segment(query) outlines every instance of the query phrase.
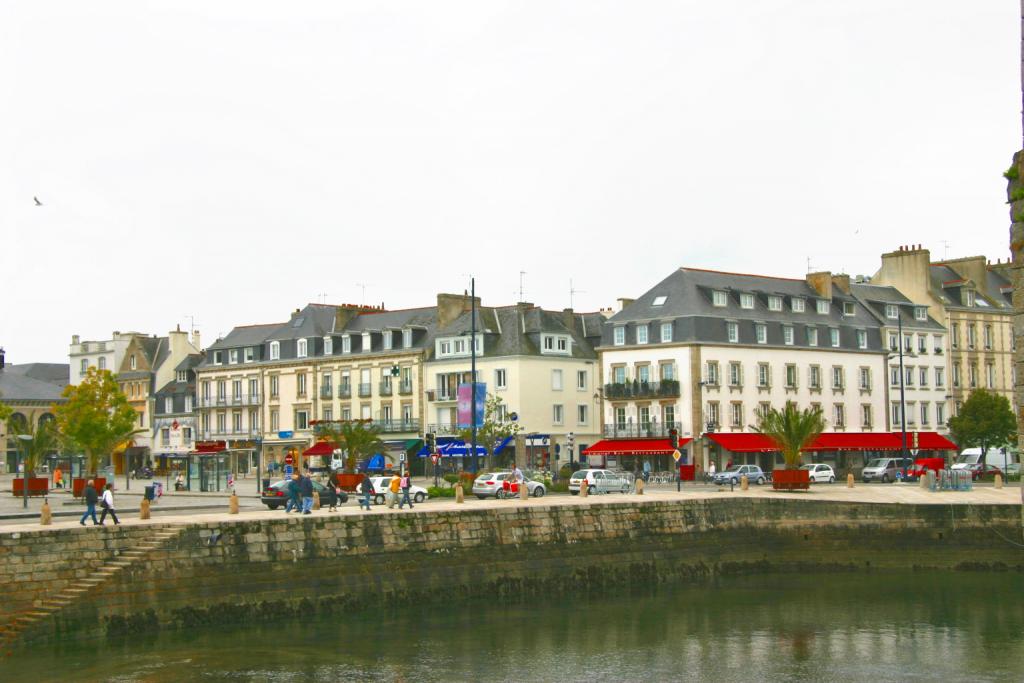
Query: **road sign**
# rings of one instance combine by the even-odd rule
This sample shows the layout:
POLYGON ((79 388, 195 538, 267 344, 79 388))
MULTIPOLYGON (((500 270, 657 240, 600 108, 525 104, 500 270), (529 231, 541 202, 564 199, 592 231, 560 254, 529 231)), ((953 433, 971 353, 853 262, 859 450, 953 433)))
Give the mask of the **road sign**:
POLYGON ((675 450, 674 450, 672 455, 676 463, 677 462, 678 463, 682 456, 681 452, 677 449, 675 450))
POLYGON ((285 463, 288 465, 293 465, 294 463, 294 456, 289 452, 285 457, 285 463))
POLYGON ((286 478, 290 478, 292 476, 293 472, 293 466, 290 464, 286 464, 285 469, 285 476, 286 478))
POLYGON ((437 465, 438 461, 439 461, 440 457, 437 453, 435 453, 431 455, 432 464, 437 465))
POLYGON ((399 461, 401 462, 405 462, 406 458, 406 453, 403 452, 399 454, 399 461))
POLYGON ((916 432, 912 432, 912 444, 911 453, 915 456, 917 456, 919 449, 919 433, 915 431, 916 432))

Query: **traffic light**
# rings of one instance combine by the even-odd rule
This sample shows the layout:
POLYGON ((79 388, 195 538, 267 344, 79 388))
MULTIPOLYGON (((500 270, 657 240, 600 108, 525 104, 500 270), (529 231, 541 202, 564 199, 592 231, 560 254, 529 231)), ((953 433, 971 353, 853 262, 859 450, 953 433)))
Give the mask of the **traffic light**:
POLYGON ((567 447, 571 450, 574 446, 574 434, 573 432, 569 432, 567 436, 567 447))
POLYGON ((434 433, 427 433, 425 436, 425 442, 427 450, 429 454, 433 454, 436 449, 436 438, 434 433))
POLYGON ((678 429, 674 428, 670 428, 669 433, 670 447, 674 450, 678 450, 679 446, 678 429))

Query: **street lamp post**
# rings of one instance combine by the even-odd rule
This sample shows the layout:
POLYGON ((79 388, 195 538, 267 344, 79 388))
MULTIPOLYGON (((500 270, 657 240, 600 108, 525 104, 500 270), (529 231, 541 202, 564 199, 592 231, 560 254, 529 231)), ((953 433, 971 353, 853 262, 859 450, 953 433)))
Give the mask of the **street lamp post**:
POLYGON ((898 311, 897 322, 898 320, 898 346, 899 368, 900 406, 901 428, 901 458, 904 466, 903 471, 903 478, 905 479, 907 475, 906 463, 907 455, 906 410, 905 405, 905 384, 903 355, 904 339, 902 329, 902 311, 898 311))
MULTIPOLYGON (((22 470, 23 492, 23 508, 27 509, 28 472, 27 467, 27 454, 23 453, 22 458, 22 470)), ((21 434, 17 437, 24 445, 27 449, 27 443, 32 440, 32 435, 21 434)), ((19 452, 22 450, 19 447, 19 452)))
POLYGON ((476 363, 476 309, 475 286, 475 278, 471 278, 471 400, 470 408, 471 416, 471 441, 473 470, 474 474, 478 471, 477 442, 476 398, 477 394, 476 363))

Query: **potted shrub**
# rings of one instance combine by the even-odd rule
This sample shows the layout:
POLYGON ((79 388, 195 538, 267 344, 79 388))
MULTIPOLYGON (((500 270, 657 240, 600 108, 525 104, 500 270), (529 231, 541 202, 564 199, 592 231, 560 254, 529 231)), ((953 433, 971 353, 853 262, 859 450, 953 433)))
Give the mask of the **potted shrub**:
POLYGON ((782 453, 785 463, 785 469, 774 469, 772 475, 774 490, 808 490, 810 485, 809 472, 801 469, 801 451, 815 440, 824 430, 825 424, 820 407, 801 410, 792 402, 787 402, 782 410, 771 408, 761 415, 756 430, 774 442, 782 453))
POLYGON ((34 428, 30 422, 12 421, 8 423, 10 434, 16 437, 17 447, 22 457, 23 470, 22 476, 14 479, 12 483, 12 494, 19 497, 26 494, 30 496, 44 496, 48 493, 49 477, 35 477, 37 466, 47 455, 59 449, 59 434, 52 420, 44 420, 34 428))
POLYGON ((358 484, 362 482, 364 474, 356 472, 356 464, 360 459, 372 457, 375 453, 384 451, 387 447, 379 437, 380 429, 369 420, 319 422, 317 429, 321 439, 345 451, 345 472, 333 474, 334 482, 344 491, 355 491, 358 484))

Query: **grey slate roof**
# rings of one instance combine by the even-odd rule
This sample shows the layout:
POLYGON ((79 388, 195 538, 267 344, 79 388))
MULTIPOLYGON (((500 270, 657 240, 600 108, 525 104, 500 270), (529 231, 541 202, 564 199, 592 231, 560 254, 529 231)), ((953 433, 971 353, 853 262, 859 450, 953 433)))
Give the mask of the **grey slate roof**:
POLYGON ((309 304, 292 315, 287 323, 282 324, 267 337, 267 341, 320 337, 330 334, 334 326, 336 306, 317 304, 309 304))
POLYGON ((277 329, 283 325, 280 323, 263 324, 234 327, 230 333, 223 338, 215 341, 208 349, 220 349, 235 348, 261 345, 277 329))
MULTIPOLYGON (((498 307, 479 307, 477 314, 477 329, 485 335, 484 351, 481 357, 492 357, 541 355, 541 335, 546 334, 559 334, 572 336, 572 357, 592 359, 597 357, 593 344, 599 339, 600 327, 594 318, 600 314, 574 314, 572 327, 565 325, 562 312, 545 310, 538 307, 522 307, 513 305, 498 307), (590 336, 584 335, 584 321, 588 322, 587 331, 590 336)), ((435 337, 444 337, 468 334, 471 330, 471 312, 465 312, 443 329, 437 331, 435 337)), ((428 350, 429 358, 434 358, 434 348, 428 350)))
POLYGON ((855 283, 851 285, 851 293, 863 303, 876 317, 882 325, 891 326, 898 326, 898 321, 886 317, 886 304, 896 304, 899 308, 900 321, 905 329, 944 331, 945 327, 929 315, 927 321, 917 320, 914 315, 914 311, 917 305, 892 286, 855 283))
POLYGON ((18 373, 36 380, 52 383, 62 388, 69 383, 69 365, 56 363, 27 363, 15 365, 7 365, 4 371, 18 373))
POLYGON ((0 371, 0 401, 7 403, 14 403, 32 401, 61 402, 64 400, 61 395, 63 387, 68 382, 69 366, 58 364, 27 364, 23 366, 15 365, 9 365, 0 371), (40 376, 51 376, 58 372, 54 367, 40 369, 39 365, 55 365, 63 368, 67 375, 62 379, 51 381, 36 378, 40 376))
POLYGON ((672 326, 672 342, 729 343, 727 323, 737 323, 740 344, 757 344, 755 324, 765 324, 767 329, 767 346, 785 346, 789 348, 809 348, 808 329, 818 329, 818 343, 814 348, 830 349, 829 329, 839 329, 841 350, 858 350, 857 329, 867 333, 867 351, 882 351, 880 324, 862 302, 833 286, 830 312, 823 314, 816 311, 816 301, 823 298, 804 280, 686 268, 679 268, 606 322, 601 347, 612 347, 615 327, 625 327, 626 345, 636 344, 636 325, 649 325, 649 345, 661 343, 657 325, 669 322, 672 326), (768 310, 769 295, 783 296, 782 311, 768 310), (741 293, 754 294, 754 309, 740 308, 741 293), (724 291, 727 296, 727 305, 723 307, 713 305, 713 291, 724 291), (783 326, 792 326, 794 330, 794 345, 784 345, 783 326), (792 301, 797 298, 805 299, 805 312, 800 313, 792 311, 792 301), (843 302, 853 304, 853 316, 843 314, 843 302), (666 297, 662 305, 653 303, 660 297, 666 297))

